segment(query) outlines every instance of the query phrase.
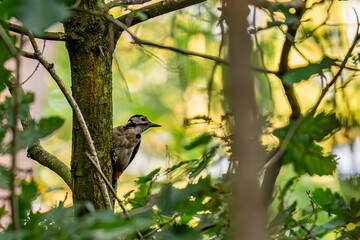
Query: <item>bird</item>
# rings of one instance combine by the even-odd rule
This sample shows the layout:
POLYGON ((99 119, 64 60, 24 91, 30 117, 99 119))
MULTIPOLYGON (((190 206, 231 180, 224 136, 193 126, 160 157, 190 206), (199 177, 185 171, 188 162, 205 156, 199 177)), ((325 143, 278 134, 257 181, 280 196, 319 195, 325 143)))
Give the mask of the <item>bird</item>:
POLYGON ((116 189, 116 184, 119 178, 124 171, 134 159, 140 147, 141 141, 141 134, 147 130, 154 127, 161 127, 161 125, 153 123, 144 115, 136 114, 129 119, 125 124, 113 128, 112 139, 113 147, 112 145, 111 154, 112 166, 113 170, 112 181, 114 189, 116 189))

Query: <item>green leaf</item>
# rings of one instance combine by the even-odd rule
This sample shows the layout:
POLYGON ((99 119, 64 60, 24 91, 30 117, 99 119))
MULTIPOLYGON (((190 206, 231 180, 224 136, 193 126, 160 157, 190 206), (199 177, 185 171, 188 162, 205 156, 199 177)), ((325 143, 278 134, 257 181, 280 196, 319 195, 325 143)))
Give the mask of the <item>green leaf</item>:
POLYGON ((339 193, 335 192, 333 193, 330 188, 325 190, 321 189, 316 189, 312 192, 312 196, 316 203, 321 206, 323 210, 327 211, 330 214, 336 215, 336 220, 343 220, 343 221, 356 223, 360 221, 360 200, 352 199, 349 206, 345 200, 341 197, 339 193))
POLYGON ((2 141, 6 134, 8 129, 4 127, 1 127, 0 130, 0 143, 2 143, 2 141))
POLYGON ((205 206, 202 203, 202 201, 205 197, 213 194, 214 188, 211 184, 210 176, 206 177, 208 178, 201 179, 196 183, 192 184, 188 184, 185 188, 181 189, 176 188, 170 185, 165 186, 162 190, 160 196, 158 200, 157 205, 161 211, 161 213, 170 216, 176 211, 180 213, 185 212, 194 214, 199 211, 203 211, 205 206), (195 197, 196 202, 190 201, 190 197, 195 197))
POLYGON ((289 224, 292 220, 292 216, 296 210, 297 203, 295 201, 291 206, 284 210, 278 212, 276 216, 271 220, 270 224, 271 228, 277 227, 283 225, 283 224, 285 225, 289 224))
POLYGON ((32 145, 40 139, 50 135, 52 133, 56 130, 61 127, 64 122, 65 121, 61 118, 57 117, 51 117, 47 118, 43 118, 39 121, 38 125, 35 121, 30 122, 26 129, 23 131, 19 131, 18 134, 19 134, 18 149, 22 149, 32 145))
POLYGON ((139 177, 136 182, 139 184, 144 183, 145 183, 152 180, 155 176, 157 174, 158 174, 161 168, 158 168, 154 170, 147 175, 142 177, 139 177))
POLYGON ((39 122, 38 124, 40 132, 40 138, 50 135, 53 132, 62 126, 64 122, 64 119, 57 117, 51 117, 47 118, 42 118, 39 122))
POLYGON ((8 212, 5 208, 5 206, 1 206, 3 207, 0 207, 0 219, 4 216, 8 214, 8 212))
POLYGON ((295 171, 299 174, 303 174, 307 173, 310 175, 320 175, 318 176, 327 175, 332 175, 336 168, 335 155, 329 154, 327 155, 323 154, 323 148, 315 143, 310 143, 306 144, 299 142, 295 145, 288 143, 287 150, 283 158, 283 164, 292 163, 294 166, 295 171))
POLYGON ((20 219, 24 220, 22 221, 24 223, 25 218, 26 220, 28 218, 28 214, 31 210, 32 208, 32 203, 35 199, 38 194, 38 192, 37 183, 33 180, 29 181, 31 182, 27 182, 23 181, 21 184, 22 194, 18 196, 19 209, 19 213, 20 219))
MULTIPOLYGON (((4 63, 8 60, 13 57, 10 51, 7 46, 4 42, 2 38, 0 36, 0 47, 1 51, 0 58, 0 92, 5 89, 6 85, 5 86, 5 82, 9 77, 11 72, 4 67, 4 63)), ((15 44, 16 40, 16 36, 12 35, 8 35, 10 34, 7 32, 6 33, 10 40, 13 45, 15 44)), ((4 10, 1 8, 4 3, 1 3, 0 7, 0 18, 1 18, 1 14, 5 14, 1 12, 2 11, 4 10)), ((0 20, 0 22, 1 25, 6 25, 1 22, 0 20)), ((4 27, 5 29, 7 28, 5 27, 4 27)))
MULTIPOLYGON (((3 81, 9 77, 11 72, 0 65, 0 92, 4 90, 6 88, 5 81, 3 81)), ((0 41, 0 49, 1 47, 1 39, 0 41)), ((1 65, 1 61, 0 63, 1 65)))
POLYGON ((177 169, 184 165, 197 162, 200 160, 196 159, 190 159, 192 160, 188 160, 182 161, 177 164, 176 164, 170 168, 166 169, 166 173, 168 173, 172 172, 177 169))
POLYGON ((345 240, 352 239, 359 239, 360 237, 360 227, 356 227, 356 228, 350 231, 345 232, 339 237, 335 239, 338 240, 343 240, 347 239, 345 240))
MULTIPOLYGON (((0 38, 0 47, 1 51, 0 58, 0 64, 2 68, 4 63, 4 62, 11 58, 13 56, 10 51, 8 47, 3 40, 1 36, 0 38)), ((8 34, 10 33, 8 32, 6 32, 7 35, 13 45, 15 45, 16 40, 16 36, 8 34)), ((3 24, 0 22, 1 25, 5 25, 3 24)), ((4 80, 5 79, 1 80, 4 81, 4 80)))
MULTIPOLYGON (((300 141, 307 142, 315 141, 319 142, 329 135, 333 134, 340 129, 341 125, 334 114, 327 114, 323 112, 314 117, 309 115, 304 118, 299 125, 296 130, 291 140, 293 140, 296 142, 300 141)), ((293 126, 294 122, 292 120, 285 128, 277 129, 273 132, 282 142, 286 136, 288 132, 293 126)))
POLYGON ((203 145, 209 143, 213 138, 213 134, 209 133, 206 132, 198 136, 194 139, 188 144, 183 147, 187 150, 188 150, 192 149, 200 145, 203 145))
POLYGON ((0 166, 0 189, 10 189, 10 177, 11 177, 9 169, 6 168, 2 166, 0 166))
POLYGON ((306 117, 302 122, 299 127, 299 131, 301 132, 304 137, 308 138, 308 140, 321 141, 326 137, 326 136, 334 134, 337 130, 338 131, 341 126, 340 122, 336 118, 335 114, 326 114, 324 111, 313 118, 310 116, 306 117))
POLYGON ((312 75, 318 74, 322 74, 324 70, 328 69, 332 66, 335 65, 335 60, 332 59, 327 57, 324 57, 320 62, 316 63, 311 63, 308 65, 304 67, 296 68, 289 71, 282 76, 282 81, 285 85, 290 86, 292 86, 292 84, 300 82, 300 81, 309 79, 312 75))
POLYGON ((132 193, 136 190, 133 189, 131 190, 124 195, 123 197, 124 199, 128 198, 131 194, 132 193))
POLYGON ((156 240, 170 240, 168 239, 175 240, 185 240, 202 239, 201 235, 199 233, 196 229, 192 228, 188 227, 190 226, 177 224, 173 226, 172 226, 164 231, 159 232, 156 236, 156 240))
POLYGON ((209 152, 203 154, 203 156, 201 160, 190 172, 189 179, 194 178, 199 175, 202 171, 203 170, 207 167, 209 163, 213 158, 216 153, 217 149, 218 149, 218 145, 214 146, 209 150, 209 152))
POLYGON ((50 27, 54 23, 63 21, 70 16, 70 13, 66 6, 60 2, 55 0, 27 0, 22 2, 22 4, 16 7, 15 10, 17 17, 23 24, 23 26, 31 30, 35 34, 39 35, 43 34, 46 28, 50 27))
MULTIPOLYGON (((13 97, 6 97, 4 103, 0 104, 0 119, 7 119, 7 125, 12 126, 12 125, 14 121, 13 117, 14 99, 13 97)), ((22 95, 20 109, 20 113, 19 117, 20 119, 27 118, 29 113, 29 104, 34 101, 34 96, 32 93, 28 93, 24 95, 22 95)))
MULTIPOLYGON (((333 134, 340 129, 340 122, 336 119, 335 114, 331 114, 320 113, 316 117, 306 116, 299 125, 287 146, 287 149, 284 155, 283 162, 285 164, 292 163, 297 173, 302 174, 307 173, 311 175, 332 175, 336 168, 335 155, 331 154, 324 154, 323 148, 316 143, 324 140, 328 136, 333 134)), ((279 129, 273 132, 280 140, 282 142, 290 129, 291 129, 294 123, 292 121, 289 125, 282 129, 279 129)))
POLYGON ((143 12, 139 10, 136 10, 132 11, 132 12, 136 18, 137 18, 141 21, 144 21, 148 19, 148 16, 143 12))
POLYGON ((15 15, 14 11, 13 11, 16 6, 20 5, 21 1, 19 0, 3 0, 0 4, 0 19, 3 20, 10 20, 12 16, 13 18, 15 15))

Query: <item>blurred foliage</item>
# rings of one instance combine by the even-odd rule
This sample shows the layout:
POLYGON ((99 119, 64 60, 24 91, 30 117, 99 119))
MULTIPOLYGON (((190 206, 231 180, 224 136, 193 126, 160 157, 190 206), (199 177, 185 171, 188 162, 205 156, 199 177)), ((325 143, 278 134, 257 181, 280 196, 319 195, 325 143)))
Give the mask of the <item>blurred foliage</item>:
MULTIPOLYGON (((62 189, 63 201, 45 205, 46 194, 55 190, 41 174, 32 179, 22 181, 18 200, 21 231, 11 232, 11 226, 0 226, 0 239, 118 239, 122 237, 136 240, 138 231, 147 238, 166 239, 227 239, 231 228, 229 198, 231 194, 233 166, 229 164, 232 118, 224 88, 228 74, 227 67, 199 58, 180 55, 166 50, 130 44, 130 37, 123 33, 114 52, 113 79, 114 125, 124 124, 131 115, 139 113, 146 115, 153 121, 163 125, 162 129, 149 132, 143 139, 142 147, 135 161, 122 177, 118 191, 132 218, 125 218, 118 206, 115 212, 95 210, 91 203, 75 203, 73 207, 62 189), (79 217, 76 213, 79 208, 87 208, 90 214, 79 217), (136 176, 132 176, 131 168, 136 169, 136 176)), ((292 4, 276 2, 260 8, 251 7, 253 18, 250 22, 249 32, 254 43, 252 64, 260 69, 276 71, 284 40, 284 31, 290 26, 297 23, 301 25, 294 39, 289 61, 290 68, 280 78, 259 72, 254 75, 259 118, 267 120, 263 127, 262 143, 270 150, 286 143, 282 167, 275 187, 268 226, 272 239, 356 239, 360 237, 360 201, 356 193, 358 175, 337 184, 335 177, 338 158, 331 152, 337 144, 350 143, 358 136, 351 138, 349 132, 355 132, 359 122, 360 99, 357 93, 359 86, 357 72, 359 53, 355 51, 342 75, 320 105, 319 111, 309 113, 322 90, 335 74, 352 41, 349 35, 356 26, 341 26, 348 13, 354 14, 348 4, 329 1, 316 2, 308 0, 301 20, 292 4), (294 87, 304 117, 296 120, 290 118, 290 109, 283 91, 284 87, 294 87), (336 6, 340 10, 329 16, 336 6), (327 20, 336 24, 326 25, 327 20), (323 16, 327 9, 329 17, 323 16)), ((228 56, 227 27, 221 12, 222 1, 211 0, 140 24, 133 31, 142 39, 224 58, 228 56)), ((70 107, 54 82, 49 81, 43 119, 31 122, 25 130, 18 131, 20 141, 17 148, 24 148, 49 135, 61 127, 57 134, 42 144, 67 163, 70 155, 71 123, 70 107)), ((2 0, 0 4, 0 23, 6 30, 6 21, 13 17, 36 34, 41 35, 50 26, 71 16, 67 7, 74 1, 48 0, 32 0, 24 1, 2 0)), ((13 97, 6 97, 0 105, 0 126, 1 154, 9 154, 9 133, 13 122, 13 97)), ((64 45, 58 45, 55 65, 66 85, 70 87, 69 63, 64 45)), ((4 67, 4 63, 13 57, 0 37, 0 91, 6 91, 4 82, 12 72, 4 67)), ((0 189, 10 190, 11 172, 0 165, 0 189)), ((22 96, 20 118, 26 117, 34 97, 30 92, 22 96)), ((129 6, 122 6, 111 10, 114 15, 122 14, 126 8, 142 19, 148 18, 144 13, 129 6)), ((0 218, 9 214, 6 208, 0 206, 0 218)), ((16 37, 6 32, 12 43, 16 43, 16 37)))

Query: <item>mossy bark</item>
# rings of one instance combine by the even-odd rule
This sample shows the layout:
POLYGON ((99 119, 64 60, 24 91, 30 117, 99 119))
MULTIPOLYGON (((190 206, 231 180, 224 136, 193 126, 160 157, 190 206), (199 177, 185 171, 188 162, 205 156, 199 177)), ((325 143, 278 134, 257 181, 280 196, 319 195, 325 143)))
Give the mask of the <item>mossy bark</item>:
MULTIPOLYGON (((112 143, 112 73, 111 69, 112 65, 112 53, 110 47, 110 38, 108 24, 104 18, 92 15, 85 12, 78 12, 64 24, 65 32, 77 36, 77 40, 67 42, 66 46, 70 57, 72 85, 72 93, 81 110, 90 132, 98 155, 103 172, 110 180, 112 172, 110 154, 112 143)), ((85 152, 90 152, 83 133, 75 116, 73 118, 71 171, 73 180, 73 201, 89 201, 93 203, 96 209, 105 209, 105 204, 104 199, 100 192, 96 175, 96 171, 89 160, 85 157, 85 152)), ((81 1, 80 8, 102 11, 103 1, 95 0, 81 1)))

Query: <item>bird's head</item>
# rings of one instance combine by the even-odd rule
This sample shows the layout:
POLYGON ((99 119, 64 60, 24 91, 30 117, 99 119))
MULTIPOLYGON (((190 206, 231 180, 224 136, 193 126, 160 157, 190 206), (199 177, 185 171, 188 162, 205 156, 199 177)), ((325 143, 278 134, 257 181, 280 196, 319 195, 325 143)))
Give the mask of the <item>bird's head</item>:
POLYGON ((137 114, 137 115, 132 116, 125 125, 124 127, 127 128, 137 128, 141 130, 141 132, 143 132, 153 127, 161 127, 161 125, 156 124, 149 121, 147 117, 142 115, 137 114))

